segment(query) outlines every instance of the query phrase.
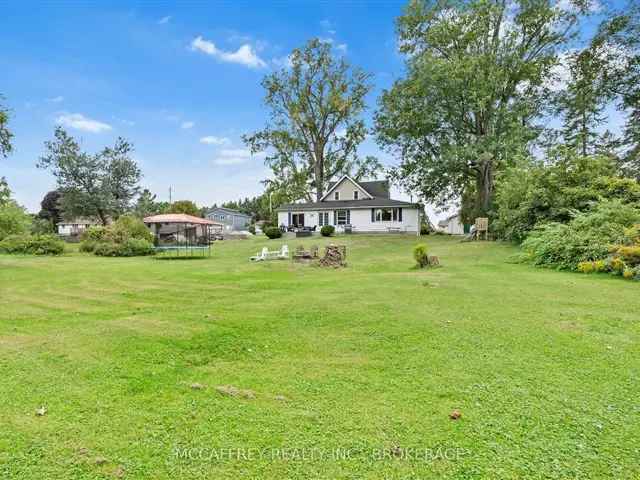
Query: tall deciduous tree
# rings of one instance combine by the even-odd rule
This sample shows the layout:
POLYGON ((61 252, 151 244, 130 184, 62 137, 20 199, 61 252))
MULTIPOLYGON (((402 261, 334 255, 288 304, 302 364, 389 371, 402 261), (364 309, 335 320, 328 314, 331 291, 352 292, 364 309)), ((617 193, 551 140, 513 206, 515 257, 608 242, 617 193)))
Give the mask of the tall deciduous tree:
POLYGON ((200 216, 200 210, 194 202, 189 200, 179 200, 171 204, 168 209, 168 213, 181 213, 190 215, 195 216, 200 216))
POLYGON ((61 207, 65 217, 79 216, 96 217, 106 226, 110 218, 116 218, 128 210, 132 200, 137 193, 141 173, 135 162, 129 157, 133 149, 132 145, 119 137, 114 146, 105 148, 97 154, 91 154, 81 151, 79 144, 60 127, 55 129, 54 140, 45 142, 45 153, 38 162, 38 167, 51 170, 57 181, 58 189, 62 193, 61 207))
POLYGON ((470 190, 475 191, 477 213, 487 213, 491 208, 496 173, 526 148, 538 136, 540 128, 534 123, 544 107, 542 88, 556 58, 556 51, 570 36, 576 18, 571 14, 554 7, 546 0, 422 0, 411 2, 398 21, 400 48, 407 56, 407 76, 383 94, 376 120, 379 145, 400 156, 401 164, 395 173, 405 188, 420 194, 426 199, 442 205, 470 190))
POLYGON ((349 173, 357 177, 370 175, 379 169, 380 165, 374 157, 358 157, 357 147, 365 138, 367 131, 361 116, 365 108, 365 97, 371 91, 370 76, 358 68, 352 68, 343 58, 337 59, 333 56, 330 44, 313 39, 302 48, 294 50, 289 58, 290 66, 267 76, 262 83, 266 91, 265 103, 271 111, 270 124, 263 130, 244 137, 244 141, 255 152, 271 149, 271 153, 266 159, 266 164, 272 169, 275 179, 267 181, 272 190, 285 190, 296 199, 319 200, 324 194, 327 184, 341 174, 349 173))
MULTIPOLYGON (((11 141, 13 134, 8 130, 9 111, 0 102, 0 157, 7 157, 12 150, 12 145, 11 141)), ((0 101, 2 101, 4 97, 0 94, 0 101)))

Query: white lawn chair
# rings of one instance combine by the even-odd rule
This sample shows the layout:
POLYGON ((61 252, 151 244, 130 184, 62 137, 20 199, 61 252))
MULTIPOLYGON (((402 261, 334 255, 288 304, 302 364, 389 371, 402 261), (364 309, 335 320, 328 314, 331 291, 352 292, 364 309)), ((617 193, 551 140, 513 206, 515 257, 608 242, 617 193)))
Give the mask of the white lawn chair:
POLYGON ((280 259, 288 259, 289 257, 289 250, 287 245, 283 245, 281 250, 277 258, 280 259))
POLYGON ((251 262, 252 261, 262 261, 267 260, 269 252, 267 247, 263 247, 262 251, 254 256, 250 257, 251 262))

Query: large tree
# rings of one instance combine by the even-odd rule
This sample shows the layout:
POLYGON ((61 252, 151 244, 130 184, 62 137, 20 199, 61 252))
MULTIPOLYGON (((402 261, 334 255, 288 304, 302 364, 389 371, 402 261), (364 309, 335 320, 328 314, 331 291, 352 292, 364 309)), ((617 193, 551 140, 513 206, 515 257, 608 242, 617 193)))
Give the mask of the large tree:
POLYGON ((4 97, 0 94, 0 157, 7 157, 12 150, 12 145, 11 140, 13 135, 8 129, 9 112, 7 108, 3 106, 1 102, 4 97))
POLYGON ((117 217, 129 210, 132 200, 137 193, 141 173, 134 160, 130 158, 133 146, 122 138, 117 139, 113 147, 107 147, 95 154, 86 153, 81 150, 78 142, 61 127, 56 127, 54 140, 45 142, 45 153, 38 162, 38 167, 51 170, 57 181, 58 189, 63 196, 60 204, 64 217, 82 216, 98 218, 104 226, 113 218, 117 217))
POLYGON ((623 144, 625 148, 622 167, 625 173, 640 179, 640 5, 630 0, 628 7, 623 11, 606 19, 600 26, 596 39, 605 46, 607 66, 602 71, 608 86, 617 97, 619 109, 626 113, 627 118, 623 133, 623 144))
POLYGON ((353 68, 342 58, 338 59, 333 56, 331 45, 314 38, 300 49, 295 49, 289 57, 289 66, 266 76, 262 83, 266 91, 265 102, 271 113, 270 123, 265 129, 243 137, 254 153, 269 149, 266 164, 273 170, 274 178, 267 182, 272 190, 287 191, 294 199, 319 200, 324 194, 327 184, 340 175, 349 173, 357 177, 370 175, 379 169, 379 163, 372 157, 361 158, 358 154, 358 146, 365 138, 367 130, 361 116, 365 108, 365 97, 371 91, 370 75, 357 68, 353 68))
POLYGON ((611 99, 611 95, 603 74, 607 64, 602 50, 608 47, 600 42, 594 42, 588 48, 569 54, 567 59, 570 75, 570 79, 566 88, 559 96, 558 103, 558 111, 563 117, 563 125, 562 132, 565 142, 585 157, 593 153, 598 146, 601 135, 598 129, 607 119, 603 112, 611 99))
POLYGON ((496 172, 525 152, 541 130, 535 122, 545 107, 543 86, 556 59, 556 51, 570 36, 576 16, 552 6, 548 0, 421 0, 411 2, 398 21, 399 46, 406 55, 407 75, 382 95, 376 121, 379 145, 400 156, 401 163, 395 175, 406 188, 419 194, 426 200, 442 205, 473 191, 477 215, 491 210, 496 172))
POLYGON ((60 206, 62 195, 58 190, 53 190, 46 194, 41 202, 41 209, 38 215, 39 218, 49 221, 54 227, 62 218, 62 212, 60 206))
POLYGON ((180 200, 172 203, 168 208, 167 213, 180 213, 187 214, 193 216, 201 216, 201 211, 193 201, 187 200, 180 200))

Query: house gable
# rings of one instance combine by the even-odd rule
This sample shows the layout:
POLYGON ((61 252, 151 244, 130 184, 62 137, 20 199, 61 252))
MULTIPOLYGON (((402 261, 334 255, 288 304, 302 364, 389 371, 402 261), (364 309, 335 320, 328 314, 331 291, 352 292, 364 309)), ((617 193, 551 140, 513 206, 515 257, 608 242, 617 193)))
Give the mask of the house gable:
POLYGON ((354 200, 373 199, 374 197, 354 180, 346 175, 337 182, 331 186, 331 187, 320 200, 321 202, 332 201, 354 200), (357 195, 357 199, 353 197, 357 195), (337 193, 338 198, 335 197, 337 193))

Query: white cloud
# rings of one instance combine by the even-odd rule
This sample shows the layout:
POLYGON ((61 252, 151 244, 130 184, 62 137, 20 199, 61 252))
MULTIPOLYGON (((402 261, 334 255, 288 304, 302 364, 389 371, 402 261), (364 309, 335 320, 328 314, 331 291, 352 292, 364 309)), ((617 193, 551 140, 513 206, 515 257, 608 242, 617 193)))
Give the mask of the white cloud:
POLYGON ((348 48, 347 44, 343 43, 341 44, 336 45, 336 49, 344 53, 346 53, 348 48))
POLYGON ((160 24, 160 25, 169 23, 172 17, 169 15, 170 16, 165 16, 160 19, 157 23, 160 24))
POLYGON ((48 98, 47 101, 51 103, 59 103, 65 100, 63 96, 55 96, 57 97, 48 98))
POLYGON ((92 119, 88 118, 81 114, 77 113, 63 113, 56 120, 57 123, 70 128, 93 133, 99 133, 112 130, 111 126, 105 123, 92 119))
POLYGON ((191 121, 185 121, 181 123, 181 128, 184 129, 190 129, 194 127, 195 126, 195 122, 191 121))
POLYGON ((265 158, 265 152, 260 152, 252 154, 250 150, 246 149, 224 149, 219 152, 218 156, 214 160, 215 165, 236 165, 241 164, 246 162, 252 158, 265 158))
POLYGON ((321 43, 332 44, 334 43, 334 40, 331 38, 325 38, 321 37, 318 39, 321 43))
POLYGON ((571 78, 570 65, 570 58, 575 52, 574 48, 560 53, 558 56, 558 62, 551 68, 549 79, 545 82, 545 86, 554 92, 558 92, 564 90, 571 78))
POLYGON ((225 62, 236 63, 252 68, 262 68, 266 66, 266 62, 259 57, 251 45, 245 44, 239 47, 237 51, 233 52, 225 51, 217 48, 214 43, 206 40, 199 36, 191 42, 191 49, 195 51, 199 51, 225 62))
POLYGON ((207 136, 200 138, 200 143, 206 144, 209 145, 227 145, 231 143, 230 139, 223 137, 210 136, 207 136))

